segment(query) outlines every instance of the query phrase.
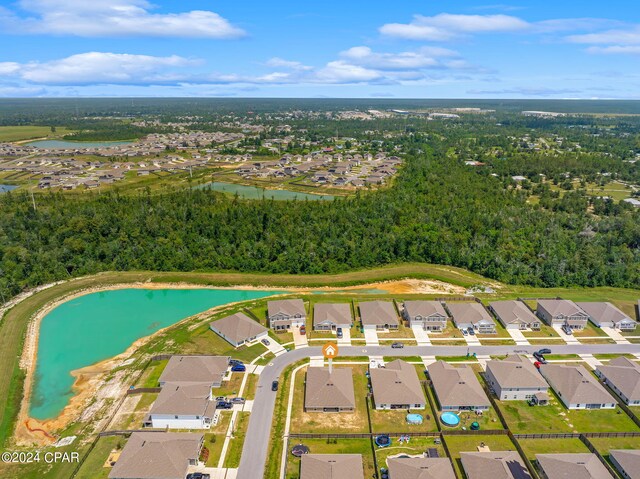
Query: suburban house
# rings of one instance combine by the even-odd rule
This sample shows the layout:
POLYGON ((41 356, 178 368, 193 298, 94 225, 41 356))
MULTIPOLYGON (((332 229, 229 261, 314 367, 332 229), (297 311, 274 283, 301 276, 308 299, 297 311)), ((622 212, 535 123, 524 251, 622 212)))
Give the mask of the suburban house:
POLYGON ((594 324, 599 327, 606 327, 618 329, 624 331, 631 331, 636 329, 637 322, 632 319, 611 303, 607 302, 578 302, 577 305, 588 315, 588 319, 594 324))
POLYGON ((204 440, 203 434, 187 433, 133 432, 108 476, 111 479, 185 479, 189 466, 197 465, 204 440))
POLYGON ((523 356, 517 355, 508 355, 504 360, 491 360, 486 363, 486 381, 500 400, 528 400, 533 398, 540 393, 547 393, 548 385, 530 360, 523 356))
POLYGON ((309 367, 306 372, 305 393, 305 398, 304 407, 306 412, 351 412, 355 411, 355 398, 353 380, 353 372, 352 368, 332 368, 330 373, 329 368, 319 367, 309 367))
POLYGON ((217 404, 213 399, 211 385, 204 382, 188 383, 182 382, 180 383, 165 383, 153 405, 145 422, 145 427, 177 429, 206 429, 210 428, 217 404))
POLYGON ((353 321, 351 306, 349 303, 319 303, 314 306, 313 317, 313 329, 320 331, 337 331, 338 328, 342 328, 343 330, 350 329, 353 321))
POLYGON ((599 366, 594 373, 608 386, 629 406, 640 406, 640 364, 625 357, 619 357, 611 360, 604 365, 599 366))
POLYGON ((574 330, 581 330, 585 328, 588 318, 588 314, 572 301, 559 299, 543 299, 538 301, 537 305, 536 314, 547 324, 551 326, 557 325, 561 326, 565 325, 574 330))
POLYGON ((491 404, 477 378, 472 368, 465 365, 461 367, 456 367, 443 361, 438 361, 428 366, 427 370, 430 378, 441 410, 446 411, 473 410, 488 410, 491 404))
POLYGON ((496 333, 496 326, 494 321, 482 304, 475 302, 460 302, 458 303, 447 303, 447 308, 453 318, 454 323, 458 328, 467 330, 471 328, 482 334, 491 334, 496 333))
POLYGON ((591 453, 560 453, 558 454, 537 454, 536 459, 543 479, 564 479, 568 478, 585 479, 613 479, 613 477, 595 454, 591 453))
POLYGON ((614 409, 616 405, 616 401, 594 377, 581 365, 576 366, 563 364, 543 364, 540 369, 541 373, 568 409, 614 409))
POLYGON ((387 459, 387 463, 389 472, 390 479, 456 479, 455 473, 452 466, 450 459, 446 458, 416 457, 396 457, 387 459))
POLYGON ((418 326, 427 331, 441 331, 446 328, 448 315, 440 302, 436 301, 431 301, 418 300, 414 301, 405 301, 403 304, 403 318, 408 321, 411 327, 418 326))
POLYGON ((609 459, 618 472, 626 479, 640 479, 640 449, 634 450, 609 450, 609 459))
POLYGON ((304 325, 306 321, 306 312, 304 303, 302 299, 291 299, 287 300, 268 301, 268 318, 270 328, 276 330, 286 330, 304 325))
POLYGON ((322 479, 326 478, 337 479, 364 479, 364 475, 362 455, 358 454, 305 454, 301 456, 300 469, 300 479, 322 479))
POLYGON ((268 329, 257 322, 253 320, 243 313, 239 312, 210 323, 210 329, 231 344, 236 348, 243 345, 257 341, 268 336, 268 329))
POLYGON ((491 452, 461 452, 460 456, 463 468, 467 479, 532 479, 530 474, 523 460, 516 451, 493 451, 491 452))
POLYGON ((504 301, 497 301, 489 303, 489 308, 506 329, 531 330, 540 330, 541 323, 539 318, 528 308, 526 304, 521 301, 510 300, 504 301))
POLYGON ((416 370, 413 365, 401 360, 394 360, 382 368, 378 368, 370 369, 370 378, 372 387, 374 404, 376 409, 424 409, 426 406, 424 391, 418 377, 416 370))
POLYGON ((381 331, 392 329, 398 329, 399 326, 396 311, 393 303, 386 301, 368 301, 368 302, 359 302, 359 310, 363 328, 381 331))
POLYGON ((230 358, 223 356, 183 356, 177 355, 171 357, 166 366, 159 379, 159 384, 162 388, 166 383, 193 382, 201 382, 208 383, 210 387, 220 387, 228 368, 230 358))

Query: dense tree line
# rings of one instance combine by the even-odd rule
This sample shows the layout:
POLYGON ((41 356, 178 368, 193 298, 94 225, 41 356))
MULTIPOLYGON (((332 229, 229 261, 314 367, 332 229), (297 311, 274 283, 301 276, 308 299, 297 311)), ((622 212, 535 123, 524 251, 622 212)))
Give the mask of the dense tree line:
POLYGON ((407 138, 406 149, 411 152, 393 187, 331 202, 295 201, 243 201, 206 190, 190 189, 127 196, 114 191, 80 199, 54 193, 38 196, 35 212, 29 195, 11 193, 0 196, 0 291, 5 299, 24 288, 59 279, 109 270, 215 271, 220 270, 283 273, 309 273, 336 272, 406 261, 430 262, 459 266, 507 283, 543 286, 640 286, 640 213, 630 208, 597 203, 594 213, 585 214, 586 201, 577 194, 536 206, 527 205, 525 191, 502 187, 499 179, 463 165, 459 159, 447 157, 448 142, 407 138))

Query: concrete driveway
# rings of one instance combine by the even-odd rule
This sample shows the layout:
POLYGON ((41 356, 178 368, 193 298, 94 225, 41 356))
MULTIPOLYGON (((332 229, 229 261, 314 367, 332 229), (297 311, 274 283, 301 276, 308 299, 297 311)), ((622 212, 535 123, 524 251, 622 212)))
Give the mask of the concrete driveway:
POLYGON ((351 338, 350 329, 346 328, 343 328, 342 333, 343 333, 343 337, 338 339, 338 345, 341 346, 350 346, 351 344, 351 338))
POLYGON ((553 328, 565 342, 565 343, 570 344, 580 344, 579 340, 573 335, 569 335, 567 334, 563 331, 561 326, 557 325, 553 325, 553 328))
POLYGON ((516 343, 516 345, 528 345, 530 344, 526 337, 523 334, 521 330, 517 329, 508 329, 507 327, 507 331, 512 338, 513 338, 516 343))
POLYGON ((275 355, 277 356, 285 352, 285 348, 273 338, 268 338, 269 344, 270 345, 264 345, 264 343, 262 343, 265 347, 275 355))
POLYGON ((424 330, 422 326, 417 325, 413 325, 411 328, 416 339, 418 346, 425 346, 432 345, 428 335, 427 331, 424 330))
POLYGON ((297 349, 305 347, 309 346, 308 345, 308 339, 306 334, 304 335, 301 334, 299 328, 295 327, 294 327, 290 329, 293 335, 293 337, 296 350, 297 349))
POLYGON ((377 331, 368 329, 364 329, 364 333, 366 344, 367 346, 371 345, 375 346, 379 345, 378 334, 377 336, 377 331))

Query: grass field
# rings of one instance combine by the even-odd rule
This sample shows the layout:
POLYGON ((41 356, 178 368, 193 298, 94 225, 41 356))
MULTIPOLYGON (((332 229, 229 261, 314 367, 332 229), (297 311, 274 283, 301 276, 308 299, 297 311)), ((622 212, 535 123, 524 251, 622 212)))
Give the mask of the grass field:
POLYGON ((42 126, 2 126, 0 129, 0 142, 10 142, 42 138, 58 138, 70 132, 64 127, 57 127, 55 133, 52 132, 50 127, 42 126))
POLYGON ((123 437, 104 437, 99 439, 96 445, 82 465, 76 477, 78 479, 106 479, 111 471, 111 467, 104 467, 107 460, 112 450, 122 449, 126 441, 123 437))
MULTIPOLYGON (((363 459, 364 477, 369 478, 374 477, 375 463, 370 439, 344 439, 308 439, 303 442, 309 449, 311 454, 361 454, 363 459)), ((300 459, 295 457, 289 453, 287 462, 286 475, 286 479, 299 479, 300 459)), ((291 442, 290 446, 295 445, 295 442, 291 442)))
POLYGON ((518 441, 528 459, 534 462, 536 454, 561 453, 588 453, 589 451, 587 447, 577 438, 563 438, 561 439, 524 439, 518 441))

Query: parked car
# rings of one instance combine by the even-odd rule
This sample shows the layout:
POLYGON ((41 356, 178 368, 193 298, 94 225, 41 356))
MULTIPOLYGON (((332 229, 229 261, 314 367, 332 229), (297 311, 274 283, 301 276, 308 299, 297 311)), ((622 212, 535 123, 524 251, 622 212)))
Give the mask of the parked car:
POLYGON ((236 364, 232 366, 231 371, 234 372, 245 372, 246 370, 246 366, 243 364, 236 364))
POLYGON ((230 359, 229 362, 229 364, 233 366, 234 365, 243 364, 243 362, 239 360, 235 359, 230 359))
POLYGON ((463 329, 461 330, 463 335, 465 336, 469 335, 468 334, 467 330, 463 329))
POLYGON ((231 401, 236 404, 243 404, 246 402, 245 398, 239 397, 235 397, 237 398, 232 398, 231 401))
POLYGON ((540 355, 551 354, 551 350, 547 348, 544 348, 537 351, 540 355))
POLYGON ((273 391, 277 391, 278 389, 279 384, 278 381, 273 381, 272 383, 271 390, 273 391))
POLYGON ((389 479, 389 477, 388 470, 385 468, 381 468, 380 471, 380 475, 381 479, 389 479))
POLYGON ((337 328, 337 338, 343 338, 343 332, 342 328, 338 327, 340 328, 337 328))
POLYGON ((304 325, 299 328, 299 331, 301 335, 306 335, 306 327, 304 325))
POLYGON ((216 404, 216 408, 221 409, 232 409, 233 407, 233 403, 229 401, 218 401, 216 404))
POLYGON ((535 358, 542 364, 546 364, 547 362, 543 355, 540 354, 536 352, 536 353, 533 354, 534 358, 535 358))
POLYGON ((270 345, 270 341, 266 339, 262 339, 261 341, 263 344, 267 346, 270 345))
POLYGON ((404 344, 401 342, 396 342, 392 343, 391 347, 395 349, 400 349, 404 348, 404 344))
POLYGON ((567 325, 566 324, 562 326, 562 330, 568 335, 572 335, 573 333, 572 329, 567 325))
POLYGON ((215 398, 215 400, 218 402, 222 401, 226 401, 227 398, 224 396, 220 396, 215 398))
POLYGON ((473 328, 471 327, 467 329, 469 330, 468 331, 469 335, 474 336, 475 334, 475 332, 473 328))
POLYGON ((199 472, 194 472, 196 473, 191 473, 187 475, 187 479, 210 479, 210 474, 201 473, 199 472))
POLYGON ((536 369, 540 369, 540 368, 542 364, 540 361, 536 361, 535 360, 534 365, 536 368, 536 369))

